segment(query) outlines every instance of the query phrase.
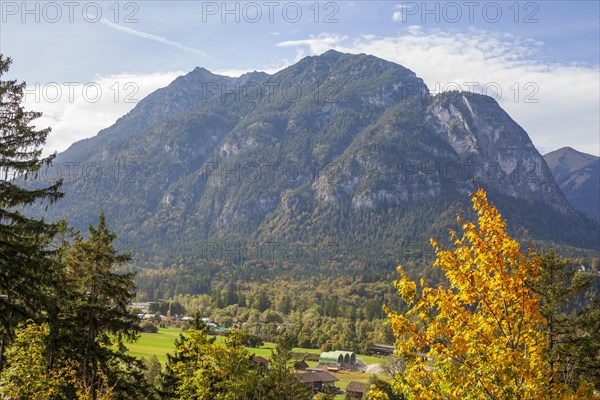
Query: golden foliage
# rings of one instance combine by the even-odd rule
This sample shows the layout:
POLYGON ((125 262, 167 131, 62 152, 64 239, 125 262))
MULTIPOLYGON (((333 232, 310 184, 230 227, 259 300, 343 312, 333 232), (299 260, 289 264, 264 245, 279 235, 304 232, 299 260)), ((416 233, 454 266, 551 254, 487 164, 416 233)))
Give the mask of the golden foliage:
POLYGON ((74 381, 75 377, 75 371, 66 367, 59 370, 48 370, 44 359, 45 341, 51 331, 48 324, 37 325, 30 320, 17 326, 15 342, 8 348, 6 354, 7 360, 0 376, 0 398, 20 400, 37 399, 41 400, 48 399, 53 399, 60 394, 60 390, 62 386, 74 381))
POLYGON ((506 225, 497 209, 488 203, 485 191, 480 189, 472 196, 473 208, 478 214, 477 224, 461 220, 463 233, 461 237, 451 231, 454 250, 447 250, 432 239, 437 258, 434 265, 443 269, 451 287, 427 287, 422 280, 419 287, 399 268, 400 279, 394 282, 399 294, 411 307, 404 315, 385 308, 397 339, 396 352, 406 360, 406 370, 398 376, 398 388, 410 399, 564 399, 577 398, 564 386, 551 383, 552 372, 545 358, 547 340, 541 329, 545 321, 540 312, 540 298, 529 287, 540 278, 541 271, 540 262, 534 254, 524 255, 518 243, 508 235, 506 225))
POLYGON ((365 395, 366 399, 371 400, 389 400, 389 396, 375 385, 371 385, 370 389, 369 390, 365 395))

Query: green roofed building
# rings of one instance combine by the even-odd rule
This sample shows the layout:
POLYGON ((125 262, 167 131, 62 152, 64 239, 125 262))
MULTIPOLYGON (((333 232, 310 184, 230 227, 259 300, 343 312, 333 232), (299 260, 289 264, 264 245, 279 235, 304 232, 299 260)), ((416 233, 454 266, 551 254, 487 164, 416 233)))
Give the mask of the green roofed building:
POLYGON ((356 361, 356 356, 354 352, 342 351, 333 351, 329 352, 324 352, 320 354, 319 360, 319 364, 328 365, 334 365, 341 366, 342 364, 355 365, 356 361))

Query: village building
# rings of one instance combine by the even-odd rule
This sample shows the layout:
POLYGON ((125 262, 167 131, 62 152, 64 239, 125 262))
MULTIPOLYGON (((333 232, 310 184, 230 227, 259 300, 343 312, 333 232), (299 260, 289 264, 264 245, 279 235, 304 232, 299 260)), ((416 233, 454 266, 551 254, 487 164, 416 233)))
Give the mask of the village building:
POLYGON ((369 385, 366 383, 351 381, 347 386, 345 390, 346 392, 346 399, 356 400, 360 400, 367 393, 369 389, 369 385))
POLYGON ((326 386, 333 386, 335 382, 340 380, 338 378, 326 371, 320 371, 316 372, 295 373, 294 375, 300 382, 308 387, 313 393, 322 392, 326 386))
POLYGON ((379 344, 373 344, 369 349, 369 353, 371 354, 388 356, 393 354, 395 350, 395 347, 391 345, 379 344))
POLYGON ((310 367, 309 366, 304 360, 302 360, 294 362, 294 369, 298 371, 303 371, 310 367))

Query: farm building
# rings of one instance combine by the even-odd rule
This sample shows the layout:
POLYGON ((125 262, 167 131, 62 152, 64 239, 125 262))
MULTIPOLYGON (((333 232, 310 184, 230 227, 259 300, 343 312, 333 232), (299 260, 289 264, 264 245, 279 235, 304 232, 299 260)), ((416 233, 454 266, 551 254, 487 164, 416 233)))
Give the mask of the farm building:
POLYGON ((355 365, 356 361, 356 356, 354 352, 342 351, 333 351, 329 352, 324 352, 320 354, 319 360, 319 364, 328 365, 334 365, 341 366, 342 364, 355 365))
POLYGON ((385 355, 385 356, 393 354, 395 350, 395 347, 391 345, 379 344, 373 344, 369 349, 369 353, 372 354, 385 355))
POLYGON ((304 360, 302 360, 294 362, 294 369, 298 371, 303 371, 310 367, 309 366, 304 360))
POLYGON ((369 384, 360 382, 351 381, 347 386, 345 390, 346 392, 346 399, 361 400, 366 392, 367 394, 369 388, 369 384))
POLYGON ((328 372, 324 371, 316 372, 294 373, 293 376, 297 378, 301 383, 305 385, 309 388, 315 393, 320 392, 324 390, 326 386, 333 386, 335 382, 340 380, 338 378, 328 372))

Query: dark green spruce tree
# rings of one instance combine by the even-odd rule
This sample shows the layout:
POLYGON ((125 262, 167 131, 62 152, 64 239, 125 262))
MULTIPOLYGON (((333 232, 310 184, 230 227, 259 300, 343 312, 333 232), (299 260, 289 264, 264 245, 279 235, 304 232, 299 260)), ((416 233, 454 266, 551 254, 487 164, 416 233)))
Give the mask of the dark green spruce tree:
POLYGON ((547 320, 547 333, 549 341, 549 361, 557 373, 556 378, 567 384, 577 386, 582 379, 594 383, 596 387, 600 387, 600 308, 598 298, 598 277, 593 274, 578 272, 572 262, 557 255, 554 250, 541 254, 542 272, 541 280, 537 283, 536 291, 542 296, 542 312, 547 320))
POLYGON ((271 399, 278 399, 284 392, 286 399, 291 400, 307 400, 312 398, 312 393, 293 374, 293 369, 291 365, 293 344, 289 335, 285 334, 278 338, 277 345, 270 358, 268 368, 264 371, 257 387, 258 398, 271 399))
POLYGON ((56 225, 25 216, 17 209, 39 202, 51 203, 61 197, 59 189, 62 182, 58 181, 50 186, 29 189, 20 184, 29 178, 35 178, 41 168, 50 164, 54 156, 42 157, 42 149, 51 128, 37 130, 31 123, 42 113, 24 110, 22 103, 25 83, 4 79, 12 60, 0 54, 0 372, 4 364, 4 352, 17 324, 29 318, 38 318, 46 308, 49 289, 55 276, 49 245, 56 231, 56 225))
POLYGON ((148 390, 145 381, 143 360, 128 355, 125 343, 137 339, 140 330, 137 316, 131 313, 127 307, 134 294, 134 276, 130 273, 119 273, 118 269, 131 258, 129 254, 118 254, 113 245, 116 235, 107 228, 103 212, 99 218, 97 227, 89 226, 89 236, 85 239, 76 234, 74 243, 67 249, 61 262, 64 266, 65 281, 63 290, 64 300, 60 312, 58 340, 53 343, 54 349, 50 352, 61 356, 54 362, 60 365, 60 360, 66 360, 70 363, 75 362, 81 384, 91 400, 100 399, 109 387, 115 399, 147 398, 148 390))

